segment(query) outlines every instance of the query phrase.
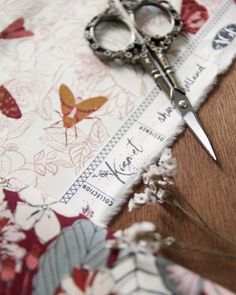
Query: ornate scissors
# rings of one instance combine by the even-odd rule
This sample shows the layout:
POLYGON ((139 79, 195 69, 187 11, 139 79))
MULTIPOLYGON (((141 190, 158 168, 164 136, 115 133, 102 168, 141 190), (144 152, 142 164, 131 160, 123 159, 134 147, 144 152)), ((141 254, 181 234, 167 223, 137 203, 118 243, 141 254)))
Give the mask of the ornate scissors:
POLYGON ((180 16, 168 1, 164 0, 111 0, 107 9, 102 13, 92 19, 86 27, 85 32, 85 37, 89 42, 90 46, 97 56, 103 60, 117 60, 133 64, 140 63, 155 81, 159 88, 165 92, 182 116, 185 123, 189 126, 193 133, 212 158, 216 161, 216 156, 210 142, 197 117, 191 104, 184 91, 178 84, 175 78, 171 67, 165 54, 172 42, 177 36, 181 29, 181 23, 180 16), (110 21, 123 24, 128 28, 131 33, 131 43, 123 50, 114 51, 107 48, 100 44, 96 36, 96 29, 101 23, 110 21), (135 21, 136 12, 146 6, 153 6, 164 12, 167 16, 171 26, 171 31, 164 35, 149 35, 141 29, 135 21))

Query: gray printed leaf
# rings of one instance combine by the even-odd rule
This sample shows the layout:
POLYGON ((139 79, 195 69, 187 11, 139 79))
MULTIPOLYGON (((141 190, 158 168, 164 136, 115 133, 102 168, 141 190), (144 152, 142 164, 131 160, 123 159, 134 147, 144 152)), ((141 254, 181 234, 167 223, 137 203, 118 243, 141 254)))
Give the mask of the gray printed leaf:
POLYGON ((156 264, 162 277, 165 284, 171 291, 172 289, 173 294, 180 295, 190 295, 188 294, 196 295, 200 294, 221 295, 233 295, 233 293, 214 283, 185 268, 166 259, 162 257, 158 256, 156 259, 156 264))
POLYGON ((61 281, 66 275, 70 275, 75 267, 86 268, 92 270, 94 270, 105 265, 108 257, 109 251, 105 245, 107 233, 107 230, 94 224, 88 220, 79 220, 74 225, 63 230, 59 237, 50 245, 47 251, 40 259, 39 269, 33 280, 33 295, 52 295, 55 289, 59 286, 61 281))

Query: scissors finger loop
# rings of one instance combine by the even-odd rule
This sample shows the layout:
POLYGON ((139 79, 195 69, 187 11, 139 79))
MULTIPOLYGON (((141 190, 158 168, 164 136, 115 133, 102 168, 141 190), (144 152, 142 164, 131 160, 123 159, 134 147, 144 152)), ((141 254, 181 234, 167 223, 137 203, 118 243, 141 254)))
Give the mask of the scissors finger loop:
POLYGON ((143 7, 148 6, 153 6, 158 8, 164 12, 169 20, 171 24, 171 31, 164 35, 156 34, 153 37, 143 31, 141 27, 139 30, 145 38, 147 38, 149 45, 152 50, 159 51, 167 50, 170 46, 174 39, 176 38, 180 31, 182 26, 179 14, 169 2, 164 0, 132 0, 134 1, 126 0, 121 0, 121 2, 126 9, 128 10, 130 15, 135 23, 135 16, 138 10, 139 10, 143 7))
POLYGON ((130 63, 136 63, 139 59, 139 53, 141 49, 141 44, 139 45, 134 32, 129 23, 120 15, 114 10, 111 6, 102 13, 97 16, 91 20, 88 24, 85 29, 85 37, 88 41, 92 49, 99 58, 103 60, 121 60, 130 63), (129 30, 131 34, 131 39, 129 44, 126 49, 122 50, 117 50, 117 51, 106 48, 99 43, 96 36, 96 29, 98 25, 104 22, 110 22, 108 21, 114 22, 121 23, 125 25, 129 30))

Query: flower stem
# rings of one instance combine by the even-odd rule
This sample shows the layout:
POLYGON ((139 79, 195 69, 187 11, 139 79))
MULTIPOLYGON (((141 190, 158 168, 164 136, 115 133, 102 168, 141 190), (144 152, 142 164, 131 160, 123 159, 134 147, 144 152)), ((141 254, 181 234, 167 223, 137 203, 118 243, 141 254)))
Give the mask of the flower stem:
POLYGON ((180 242, 176 242, 169 246, 174 248, 181 249, 186 249, 191 251, 195 251, 203 254, 216 256, 225 258, 230 259, 236 260, 236 253, 226 253, 222 251, 214 249, 211 249, 211 250, 204 247, 193 245, 188 244, 186 243, 180 242))
POLYGON ((236 247, 236 243, 233 241, 229 239, 220 233, 214 230, 208 226, 208 225, 197 212, 196 210, 192 208, 190 204, 185 200, 185 202, 187 205, 185 208, 178 200, 173 197, 171 192, 169 191, 167 191, 168 194, 165 200, 165 202, 174 206, 180 210, 194 222, 200 227, 208 233, 216 237, 221 239, 230 244, 236 247))

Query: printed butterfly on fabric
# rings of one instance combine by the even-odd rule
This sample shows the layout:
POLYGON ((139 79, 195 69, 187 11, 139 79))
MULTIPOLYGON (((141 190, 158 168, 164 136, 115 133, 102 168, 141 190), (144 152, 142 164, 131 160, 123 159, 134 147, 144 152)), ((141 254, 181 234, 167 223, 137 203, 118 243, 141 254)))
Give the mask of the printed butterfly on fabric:
POLYGON ((15 100, 6 88, 2 85, 1 87, 0 85, 0 111, 6 116, 10 118, 16 119, 20 119, 22 116, 21 110, 20 109, 15 100))
POLYGON ((19 38, 28 37, 33 35, 33 32, 24 29, 24 19, 22 18, 20 18, 16 20, 8 26, 1 32, 0 33, 0 39, 10 39, 19 38))
MULTIPOLYGON (((67 147, 67 129, 74 127, 75 129, 75 134, 77 138, 76 128, 76 124, 85 119, 93 119, 96 117, 89 117, 89 115, 95 112, 107 102, 107 98, 103 96, 94 97, 83 100, 80 98, 75 97, 71 91, 66 85, 62 84, 59 91, 60 97, 62 115, 62 119, 63 125, 65 129, 66 145, 67 147)), ((60 121, 52 125, 57 124, 62 121, 60 121)))
POLYGON ((194 0, 183 0, 181 13, 181 17, 183 24, 183 29, 182 27, 183 32, 194 34, 196 34, 198 31, 204 24, 208 19, 209 17, 207 10, 204 6, 199 4, 194 0))

